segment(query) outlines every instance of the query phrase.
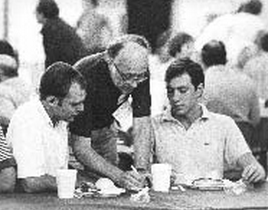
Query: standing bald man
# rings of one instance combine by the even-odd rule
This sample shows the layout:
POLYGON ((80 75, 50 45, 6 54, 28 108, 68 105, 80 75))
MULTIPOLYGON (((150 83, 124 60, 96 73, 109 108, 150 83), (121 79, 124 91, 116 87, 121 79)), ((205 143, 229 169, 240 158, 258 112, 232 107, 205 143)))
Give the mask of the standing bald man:
POLYGON ((88 95, 85 101, 85 109, 83 113, 77 117, 75 121, 70 126, 72 135, 74 153, 76 157, 85 167, 89 172, 93 172, 98 175, 108 177, 121 186, 133 190, 138 190, 143 186, 144 178, 136 173, 128 172, 124 172, 117 167, 117 145, 118 129, 114 126, 120 115, 120 108, 127 100, 130 95, 132 96, 133 123, 135 155, 136 168, 145 169, 149 151, 140 150, 142 144, 149 144, 150 130, 150 111, 151 101, 149 87, 148 55, 149 47, 147 40, 142 37, 135 35, 127 35, 121 37, 109 46, 105 52, 86 57, 77 62, 74 67, 84 75, 88 83, 87 91, 88 95))

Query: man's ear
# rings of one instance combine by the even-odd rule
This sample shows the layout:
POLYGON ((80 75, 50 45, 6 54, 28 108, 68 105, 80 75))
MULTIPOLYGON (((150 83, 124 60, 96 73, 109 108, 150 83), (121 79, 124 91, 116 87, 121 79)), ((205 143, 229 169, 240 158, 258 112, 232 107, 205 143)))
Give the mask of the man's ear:
POLYGON ((57 97, 53 96, 49 96, 46 98, 46 102, 50 105, 53 106, 57 106, 59 102, 59 99, 57 97))
POLYGON ((196 92, 197 92, 199 98, 202 97, 204 90, 204 85, 205 84, 201 83, 197 86, 196 92))

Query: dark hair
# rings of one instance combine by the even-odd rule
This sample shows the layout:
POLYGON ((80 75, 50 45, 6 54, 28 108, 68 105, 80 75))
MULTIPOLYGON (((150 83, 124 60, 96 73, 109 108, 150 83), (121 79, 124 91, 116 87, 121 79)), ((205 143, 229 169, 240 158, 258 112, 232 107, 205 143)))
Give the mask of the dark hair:
POLYGON ((189 75, 191 79, 191 82, 194 86, 196 90, 198 86, 199 85, 203 83, 204 84, 205 79, 203 70, 200 64, 197 63, 190 59, 191 58, 185 57, 187 58, 183 58, 173 61, 168 68, 166 72, 165 78, 165 82, 169 84, 171 80, 186 73, 187 74, 189 75))
POLYGON ((143 47, 149 50, 150 50, 150 46, 148 41, 142 36, 134 34, 128 34, 120 37, 111 42, 107 48, 108 55, 112 58, 114 58, 119 54, 120 50, 122 50, 125 44, 130 43, 128 42, 133 42, 138 44, 143 47))
POLYGON ((171 34, 171 30, 167 30, 163 32, 157 37, 156 43, 156 47, 155 45, 156 49, 158 49, 164 47, 168 42, 170 38, 171 34))
POLYGON ((13 48, 9 42, 5 40, 0 40, 0 54, 5 54, 10 56, 14 58, 15 58, 15 52, 13 48))
POLYGON ((215 65, 219 65, 221 64, 223 65, 227 63, 225 44, 224 46, 223 42, 215 40, 212 40, 203 46, 201 53, 202 60, 204 64, 208 67, 215 65))
POLYGON ((193 41, 193 37, 190 35, 184 32, 179 32, 181 33, 177 33, 173 38, 172 37, 168 43, 168 54, 169 52, 170 56, 175 57, 177 53, 180 53, 181 51, 182 46, 187 43, 193 41))
POLYGON ((262 34, 260 38, 260 42, 259 40, 260 43, 260 46, 263 51, 268 52, 268 32, 266 32, 262 34))
POLYGON ((49 66, 46 71, 42 76, 39 89, 40 95, 40 99, 43 100, 48 96, 54 96, 62 99, 68 95, 70 87, 73 83, 78 83, 82 89, 86 89, 86 82, 84 78, 81 73, 76 70, 70 65, 66 63, 62 62, 55 62, 55 63, 49 66))
POLYGON ((59 16, 59 9, 57 3, 53 0, 40 0, 36 8, 36 11, 41 14, 43 14, 45 18, 51 19, 55 18, 59 16))
POLYGON ((256 15, 260 14, 262 10, 262 6, 263 6, 261 1, 257 0, 249 0, 249 1, 242 4, 240 6, 238 9, 238 12, 243 12, 250 13, 256 15))
POLYGON ((9 78, 18 76, 18 64, 15 58, 7 54, 0 54, 0 68, 3 72, 3 75, 8 77, 9 78))
POLYGON ((8 55, 14 58, 17 62, 18 63, 19 63, 18 54, 17 52, 7 40, 0 40, 0 54, 3 54, 8 55))

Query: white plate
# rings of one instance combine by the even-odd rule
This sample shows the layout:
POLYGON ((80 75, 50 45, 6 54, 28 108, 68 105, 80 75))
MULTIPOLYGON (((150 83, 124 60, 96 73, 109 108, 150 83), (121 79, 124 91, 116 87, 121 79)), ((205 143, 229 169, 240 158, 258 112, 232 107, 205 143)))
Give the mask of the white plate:
POLYGON ((223 180, 219 179, 207 179, 203 178, 205 179, 201 179, 193 181, 191 185, 189 187, 193 189, 206 190, 223 190, 223 189, 225 185, 223 180))

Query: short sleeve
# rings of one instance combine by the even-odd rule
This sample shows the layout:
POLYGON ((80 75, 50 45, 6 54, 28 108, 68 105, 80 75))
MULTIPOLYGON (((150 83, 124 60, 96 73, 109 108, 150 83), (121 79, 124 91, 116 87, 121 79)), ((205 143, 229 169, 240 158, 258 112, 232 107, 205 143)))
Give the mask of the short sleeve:
POLYGON ((139 84, 137 88, 133 91, 132 96, 133 100, 132 103, 133 113, 133 117, 139 117, 150 116, 151 112, 151 102, 150 87, 150 83, 148 78, 147 80, 139 84))
POLYGON ((225 145, 225 158, 228 164, 231 165, 236 165, 238 159, 243 155, 251 151, 244 138, 243 135, 236 124, 235 123, 231 118, 228 118, 229 120, 230 121, 225 124, 226 126, 226 131, 225 129, 226 134, 225 145))
POLYGON ((18 178, 37 177, 45 174, 45 167, 44 152, 42 146, 42 133, 40 133, 41 128, 39 126, 38 122, 36 122, 36 119, 30 118, 26 118, 24 114, 20 113, 19 115, 15 112, 10 122, 7 134, 7 141, 11 146, 14 157, 17 163, 17 168, 18 178))

